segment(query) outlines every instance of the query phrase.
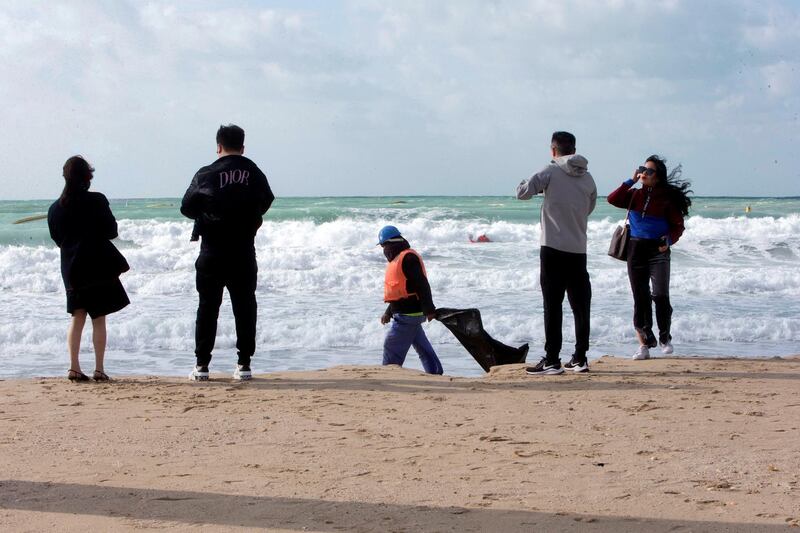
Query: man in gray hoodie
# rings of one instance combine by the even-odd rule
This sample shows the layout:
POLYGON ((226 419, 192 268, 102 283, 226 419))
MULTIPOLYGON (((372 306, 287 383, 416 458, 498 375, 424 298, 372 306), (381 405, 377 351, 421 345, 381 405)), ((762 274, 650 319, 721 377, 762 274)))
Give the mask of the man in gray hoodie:
POLYGON ((545 355, 537 365, 527 369, 527 374, 538 375, 562 374, 566 368, 575 372, 585 372, 589 370, 586 354, 589 346, 591 285, 587 269, 587 231, 588 217, 595 207, 597 195, 596 184, 587 169, 588 160, 575 152, 575 137, 571 133, 560 131, 553 134, 551 142, 552 163, 517 186, 517 199, 528 200, 538 194, 544 194, 541 217, 540 281, 543 298, 545 333, 545 355), (566 292, 573 313, 575 324, 576 346, 571 361, 562 367, 560 360, 560 352, 562 345, 562 303, 566 292))

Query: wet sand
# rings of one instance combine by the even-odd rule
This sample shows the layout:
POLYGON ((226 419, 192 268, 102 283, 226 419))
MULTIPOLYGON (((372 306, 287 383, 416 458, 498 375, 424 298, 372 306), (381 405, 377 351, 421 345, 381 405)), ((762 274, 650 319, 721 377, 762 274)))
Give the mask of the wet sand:
POLYGON ((151 528, 172 531, 238 531, 264 529, 279 531, 789 531, 800 525, 800 358, 760 360, 658 359, 640 362, 607 357, 593 363, 591 374, 529 377, 520 365, 499 368, 483 378, 434 377, 394 367, 339 367, 318 371, 258 375, 251 383, 238 384, 219 374, 206 384, 165 377, 126 377, 109 384, 74 384, 59 378, 0 381, 0 531, 125 531, 151 528))

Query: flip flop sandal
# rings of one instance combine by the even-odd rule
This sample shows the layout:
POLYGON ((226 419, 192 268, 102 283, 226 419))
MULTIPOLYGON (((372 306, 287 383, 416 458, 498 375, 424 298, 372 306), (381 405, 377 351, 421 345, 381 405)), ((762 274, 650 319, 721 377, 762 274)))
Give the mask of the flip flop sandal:
POLYGON ((103 372, 96 370, 95 370, 93 374, 93 379, 98 382, 103 382, 110 381, 111 379, 108 375, 103 372))
POLYGON ((79 381, 81 382, 90 380, 90 378, 82 372, 71 369, 68 372, 68 380, 75 382, 79 381))

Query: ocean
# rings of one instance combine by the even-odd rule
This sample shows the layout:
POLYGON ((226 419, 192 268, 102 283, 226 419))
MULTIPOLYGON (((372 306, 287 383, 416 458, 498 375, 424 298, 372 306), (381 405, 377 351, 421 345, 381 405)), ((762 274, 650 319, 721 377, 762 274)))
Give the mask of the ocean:
MULTIPOLYGON (((259 316, 254 372, 317 369, 342 364, 380 364, 385 327, 380 324, 385 259, 376 244, 378 230, 385 224, 395 224, 424 257, 437 307, 479 307, 488 333, 507 344, 530 343, 529 362, 536 362, 543 352, 542 300, 538 280, 539 214, 541 199, 525 202, 508 197, 342 197, 333 198, 278 198, 257 237, 259 316), (468 237, 486 234, 492 242, 472 244, 468 237)), ((677 356, 728 356, 767 357, 800 354, 800 198, 738 198, 696 197, 684 236, 672 251, 673 340, 677 356)), ((112 376, 126 374, 188 375, 194 361, 194 324, 197 300, 194 282, 194 264, 199 245, 190 241, 191 223, 180 215, 178 199, 111 200, 120 229, 117 244, 132 266, 122 279, 133 304, 108 319, 107 370, 112 376)), ((47 212, 50 201, 0 201, 0 377, 64 375, 67 369, 65 293, 59 270, 59 251, 49 238, 45 220, 13 225, 17 219, 47 212)), ((624 217, 624 210, 613 208, 602 197, 590 219, 588 260, 593 292, 590 359, 606 354, 630 356, 636 347, 632 323, 632 301, 624 263, 605 255, 612 232, 624 217)), ((446 375, 482 375, 481 369, 440 323, 426 324, 427 334, 442 359, 446 375)), ((225 295, 211 371, 231 372, 235 363, 235 333, 229 300, 225 295)), ((563 358, 569 358, 574 340, 569 305, 565 302, 563 358)), ((82 350, 85 369, 93 369, 90 328, 87 324, 82 350)), ((422 368, 412 348, 405 366, 422 368)))

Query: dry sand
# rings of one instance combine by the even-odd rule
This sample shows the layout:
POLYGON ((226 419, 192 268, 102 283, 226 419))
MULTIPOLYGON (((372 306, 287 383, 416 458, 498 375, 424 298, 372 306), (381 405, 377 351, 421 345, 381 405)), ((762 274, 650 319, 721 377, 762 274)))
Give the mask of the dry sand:
POLYGON ((340 367, 319 371, 262 375, 247 384, 235 384, 226 376, 213 376, 208 384, 163 377, 122 378, 111 384, 75 384, 56 378, 0 381, 0 531, 119 531, 152 528, 165 530, 232 531, 261 528, 279 531, 788 531, 800 524, 800 359, 766 360, 659 359, 639 362, 607 357, 593 363, 591 374, 528 378, 520 365, 501 368, 481 379, 434 377, 394 367, 340 367))

